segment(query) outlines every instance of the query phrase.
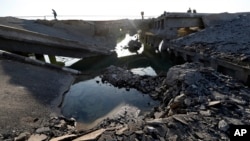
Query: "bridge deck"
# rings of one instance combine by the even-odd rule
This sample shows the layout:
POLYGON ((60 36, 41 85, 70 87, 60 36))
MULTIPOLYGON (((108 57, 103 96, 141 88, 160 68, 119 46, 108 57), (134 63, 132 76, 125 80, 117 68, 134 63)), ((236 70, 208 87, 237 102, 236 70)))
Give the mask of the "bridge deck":
POLYGON ((30 31, 16 28, 2 25, 0 25, 0 48, 1 50, 12 51, 16 51, 28 53, 44 54, 53 55, 64 56, 73 57, 77 57, 82 58, 90 56, 101 55, 109 54, 109 50, 102 48, 97 48, 96 46, 89 44, 85 44, 74 41, 69 40, 51 36, 30 31))

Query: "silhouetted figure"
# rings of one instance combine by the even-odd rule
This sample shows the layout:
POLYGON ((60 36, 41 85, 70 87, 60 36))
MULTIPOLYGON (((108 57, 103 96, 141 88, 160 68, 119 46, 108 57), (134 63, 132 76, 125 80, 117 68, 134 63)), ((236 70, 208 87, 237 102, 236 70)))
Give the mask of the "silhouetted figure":
POLYGON ((143 11, 141 12, 142 20, 144 20, 144 12, 143 11))
POLYGON ((187 12, 187 13, 191 13, 192 11, 190 7, 187 12))
POLYGON ((55 10, 53 9, 52 9, 55 21, 56 20, 57 20, 56 16, 57 18, 57 14, 55 10))
POLYGON ((164 10, 164 16, 168 15, 167 14, 166 10, 165 12, 164 10))
POLYGON ((197 13, 198 12, 194 9, 193 8, 193 13, 197 13))

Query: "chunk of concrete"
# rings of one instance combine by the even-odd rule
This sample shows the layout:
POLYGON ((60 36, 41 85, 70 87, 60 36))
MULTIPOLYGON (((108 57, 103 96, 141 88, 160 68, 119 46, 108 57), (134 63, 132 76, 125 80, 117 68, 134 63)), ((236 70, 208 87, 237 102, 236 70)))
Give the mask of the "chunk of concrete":
POLYGON ((102 129, 97 130, 88 134, 82 136, 73 140, 74 141, 83 141, 94 140, 98 137, 104 132, 106 131, 106 130, 102 128, 102 129))

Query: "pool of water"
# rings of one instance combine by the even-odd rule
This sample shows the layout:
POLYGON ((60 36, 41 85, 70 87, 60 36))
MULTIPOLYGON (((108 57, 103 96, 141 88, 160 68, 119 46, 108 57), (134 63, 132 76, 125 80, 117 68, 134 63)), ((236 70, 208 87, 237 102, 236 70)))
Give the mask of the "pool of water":
POLYGON ((130 105, 137 108, 141 110, 141 113, 148 111, 154 106, 158 105, 160 103, 157 101, 155 101, 150 98, 149 95, 144 94, 134 89, 130 89, 128 90, 124 88, 119 89, 115 87, 108 83, 102 83, 101 78, 97 76, 95 78, 79 82, 73 85, 72 86, 69 92, 65 95, 63 104, 62 105, 62 114, 68 117, 73 117, 78 120, 86 124, 88 123, 90 124, 94 122, 98 119, 106 116, 117 107, 123 105, 130 105))
POLYGON ((119 43, 115 46, 116 53, 108 56, 98 56, 94 57, 86 58, 77 62, 70 66, 70 68, 76 69, 81 71, 85 74, 77 77, 74 85, 72 85, 69 91, 65 96, 61 107, 61 111, 64 116, 69 117, 73 117, 82 123, 84 123, 84 127, 95 123, 106 117, 111 114, 113 110, 124 105, 129 105, 138 108, 143 115, 143 112, 149 111, 160 102, 152 100, 149 96, 142 93, 134 89, 130 89, 128 90, 124 88, 119 89, 115 87, 108 83, 102 83, 100 76, 104 70, 106 68, 112 65, 125 68, 131 70, 133 73, 141 75, 149 75, 154 76, 160 73, 165 72, 174 64, 177 63, 171 60, 169 55, 164 53, 156 52, 150 48, 145 46, 136 53, 131 53, 123 47, 126 45, 125 40, 128 42, 131 39, 136 38, 136 36, 130 36, 126 35, 125 39, 119 43))

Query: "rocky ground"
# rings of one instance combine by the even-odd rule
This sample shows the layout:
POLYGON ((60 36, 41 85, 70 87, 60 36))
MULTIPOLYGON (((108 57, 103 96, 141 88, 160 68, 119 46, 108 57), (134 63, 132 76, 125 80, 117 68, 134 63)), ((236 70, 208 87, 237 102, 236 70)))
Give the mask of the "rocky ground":
POLYGON ((234 19, 230 21, 226 21, 222 23, 205 29, 199 32, 173 40, 167 46, 179 47, 189 51, 205 54, 209 54, 211 56, 225 59, 241 65, 249 66, 250 60, 250 14, 243 14, 238 16, 234 19))
POLYGON ((99 141, 110 140, 140 140, 144 141, 185 140, 229 140, 229 129, 231 125, 249 125, 250 109, 249 97, 250 89, 232 78, 221 74, 210 68, 204 67, 200 64, 196 63, 187 63, 185 64, 172 67, 165 75, 155 76, 140 76, 132 73, 125 69, 112 66, 108 68, 102 77, 103 83, 109 82, 118 87, 124 87, 128 89, 132 87, 150 95, 154 98, 161 101, 160 105, 152 109, 152 111, 146 115, 134 114, 131 116, 131 112, 125 108, 124 113, 120 113, 120 115, 112 118, 108 118, 102 121, 99 125, 92 129, 87 131, 75 129, 76 122, 72 119, 66 119, 62 117, 52 117, 47 125, 36 129, 32 132, 24 132, 16 135, 16 140, 38 138, 41 140, 47 140, 51 139, 55 141, 64 139, 77 141, 94 139, 99 141))
MULTIPOLYGON (((55 114, 58 103, 62 100, 61 95, 67 91, 74 80, 75 79, 73 75, 58 68, 50 66, 44 66, 41 62, 30 59, 26 59, 26 63, 20 61, 25 57, 14 58, 17 60, 10 60, 6 58, 6 53, 1 52, 0 55, 0 98, 0 140, 12 140, 18 135, 23 132, 30 132, 42 126, 48 125, 47 122, 50 116, 55 114)), ((7 56, 10 58, 15 56, 7 56)))
MULTIPOLYGON (((223 75, 209 68, 202 67, 202 64, 186 63, 187 64, 172 67, 168 72, 166 77, 159 76, 157 77, 152 77, 149 84, 141 83, 136 86, 139 90, 142 88, 149 88, 155 83, 155 89, 148 89, 147 93, 153 97, 158 99, 162 102, 159 107, 155 107, 153 111, 145 117, 139 118, 139 122, 136 118, 132 123, 125 123, 124 127, 128 126, 127 130, 125 130, 122 136, 122 140, 202 140, 228 140, 229 130, 230 125, 249 125, 249 95, 250 89, 228 76, 223 75)), ((115 85, 127 87, 127 84, 121 83, 122 79, 117 76, 130 75, 126 69, 124 73, 120 73, 118 68, 118 73, 114 73, 108 77, 104 75, 104 79, 114 84, 114 80, 118 81, 115 85)), ((134 79, 129 79, 131 85, 131 81, 138 82, 144 82, 142 77, 142 81, 137 81, 139 76, 134 75, 134 79)), ((120 135, 117 137, 113 131, 112 138, 121 139, 120 135)))
MULTIPOLYGON (((63 117, 53 116, 46 120, 44 120, 40 127, 36 126, 31 130, 15 131, 8 133, 0 133, 0 139, 8 141, 13 139, 19 141, 27 140, 31 141, 35 140, 44 141, 50 140, 54 141, 67 140, 81 141, 84 140, 96 140, 100 141, 109 140, 124 140, 161 141, 168 140, 173 141, 192 140, 229 140, 230 127, 233 125, 250 125, 250 89, 246 86, 229 76, 224 75, 200 64, 196 63, 186 63, 186 64, 175 66, 169 69, 165 74, 161 74, 157 76, 139 76, 123 68, 111 66, 102 74, 102 83, 110 83, 115 86, 128 89, 135 88, 144 93, 161 102, 159 106, 153 108, 152 111, 145 115, 141 115, 136 111, 131 111, 127 107, 115 116, 104 120, 91 130, 81 130, 77 129, 77 122, 73 119, 67 119, 63 117)), ((170 42, 173 45, 191 51, 230 60, 230 61, 248 66, 250 61, 249 34, 250 19, 250 15, 240 15, 238 18, 220 25, 208 28, 196 33, 170 42)), ((37 118, 27 120, 32 123, 37 123, 37 118)))

